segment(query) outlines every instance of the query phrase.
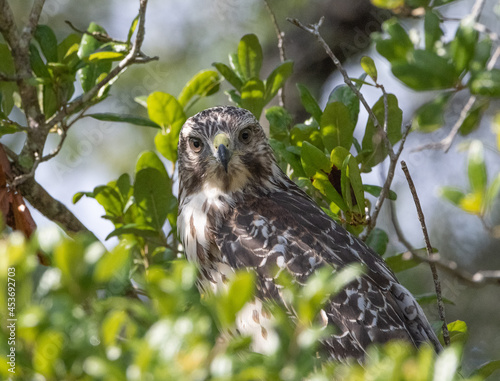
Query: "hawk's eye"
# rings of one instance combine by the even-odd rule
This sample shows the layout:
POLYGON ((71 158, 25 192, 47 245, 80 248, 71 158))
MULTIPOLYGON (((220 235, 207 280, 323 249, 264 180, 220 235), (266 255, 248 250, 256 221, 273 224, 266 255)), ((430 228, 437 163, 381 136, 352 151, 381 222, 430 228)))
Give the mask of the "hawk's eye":
POLYGON ((192 137, 190 138, 189 139, 189 145, 190 147, 195 153, 199 153, 203 147, 203 144, 200 139, 192 137))
POLYGON ((240 141, 244 143, 248 143, 250 140, 251 134, 251 130, 248 128, 245 129, 240 132, 240 133, 239 137, 240 141))

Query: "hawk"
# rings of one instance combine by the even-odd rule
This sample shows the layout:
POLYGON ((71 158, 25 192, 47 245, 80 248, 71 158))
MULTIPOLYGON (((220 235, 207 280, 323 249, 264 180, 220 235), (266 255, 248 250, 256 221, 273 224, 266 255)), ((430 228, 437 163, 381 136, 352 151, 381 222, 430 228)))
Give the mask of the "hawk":
POLYGON ((382 343, 393 339, 406 340, 418 345, 428 341, 439 351, 441 346, 420 306, 408 290, 401 285, 382 259, 361 241, 332 220, 314 201, 283 173, 278 165, 263 129, 253 115, 247 110, 230 106, 207 109, 188 119, 181 130, 178 144, 179 198, 178 232, 184 246, 187 259, 196 263, 200 269, 200 280, 202 288, 218 292, 227 280, 238 269, 247 269, 256 273, 256 299, 243 308, 236 320, 237 329, 254 337, 254 350, 264 352, 270 341, 268 333, 272 317, 262 307, 262 300, 275 300, 282 303, 279 286, 276 282, 277 273, 287 271, 300 286, 320 267, 330 264, 335 270, 356 262, 363 264, 367 271, 327 301, 321 312, 322 321, 335 327, 335 333, 322 342, 330 357, 341 360, 352 358, 362 360, 370 343, 382 343))

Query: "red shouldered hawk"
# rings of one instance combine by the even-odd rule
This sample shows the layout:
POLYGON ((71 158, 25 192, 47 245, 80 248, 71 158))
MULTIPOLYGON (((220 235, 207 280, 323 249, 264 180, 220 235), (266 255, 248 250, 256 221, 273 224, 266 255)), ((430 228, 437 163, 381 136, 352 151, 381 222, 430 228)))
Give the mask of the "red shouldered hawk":
POLYGON ((270 339, 267 334, 270 316, 262 309, 262 300, 270 299, 282 302, 279 287, 275 281, 277 272, 287 271, 298 285, 304 284, 312 273, 326 264, 338 269, 355 262, 363 263, 367 271, 326 302, 321 313, 323 319, 335 327, 335 334, 323 341, 323 346, 333 358, 341 360, 348 358, 362 359, 369 344, 385 342, 392 339, 407 340, 417 345, 428 341, 439 351, 441 346, 421 308, 408 290, 401 285, 382 259, 361 241, 336 223, 305 193, 282 172, 278 165, 262 128, 250 112, 240 108, 227 106, 207 109, 188 119, 181 130, 178 147, 179 159, 179 206, 178 229, 188 260, 196 262, 200 269, 202 287, 217 291, 231 274, 240 268, 255 271, 257 280, 255 301, 244 307, 237 320, 238 330, 253 336, 255 350, 264 351, 270 339))

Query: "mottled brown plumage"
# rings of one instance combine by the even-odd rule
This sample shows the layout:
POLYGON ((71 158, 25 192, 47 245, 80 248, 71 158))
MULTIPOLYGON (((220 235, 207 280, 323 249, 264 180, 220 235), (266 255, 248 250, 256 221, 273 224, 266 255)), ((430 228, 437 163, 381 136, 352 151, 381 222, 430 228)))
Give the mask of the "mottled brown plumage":
POLYGON ((261 300, 270 299, 282 302, 280 290, 275 281, 278 274, 283 271, 289 272, 298 284, 303 284, 315 270, 329 263, 336 270, 356 261, 366 266, 365 274, 351 283, 327 302, 322 312, 323 319, 335 327, 336 333, 323 342, 324 346, 334 359, 362 358, 368 345, 375 342, 380 343, 393 339, 404 339, 417 345, 429 341, 439 351, 440 345, 422 310, 411 294, 401 285, 382 259, 363 243, 336 223, 280 170, 263 130, 251 113, 242 109, 228 106, 208 109, 189 119, 182 128, 179 141, 179 231, 188 259, 199 264, 202 287, 216 291, 225 286, 225 281, 236 269, 249 269, 257 274, 257 296, 255 301, 244 308, 237 320, 238 329, 253 336, 256 350, 265 351, 272 339, 268 334, 271 318, 262 309, 261 300))

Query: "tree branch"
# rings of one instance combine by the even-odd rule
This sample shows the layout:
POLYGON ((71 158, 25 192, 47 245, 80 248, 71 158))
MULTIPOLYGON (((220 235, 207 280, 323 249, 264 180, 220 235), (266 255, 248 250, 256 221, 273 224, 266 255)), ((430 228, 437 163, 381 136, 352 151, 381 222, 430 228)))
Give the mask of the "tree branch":
MULTIPOLYGON (((411 152, 417 152, 428 149, 433 149, 442 150, 446 153, 448 152, 462 125, 469 112, 473 106, 477 98, 475 95, 471 95, 466 104, 460 113, 459 117, 453 126, 449 134, 439 142, 426 144, 416 148, 411 152)), ((485 0, 477 0, 474 5, 471 11, 471 15, 476 25, 479 18, 485 3, 485 0)), ((488 61, 486 68, 489 71, 493 69, 500 55, 500 46, 498 46, 488 61)))
MULTIPOLYGON (((414 200, 424 239, 426 245, 427 257, 432 256, 432 248, 425 223, 425 219, 417 193, 416 189, 406 164, 404 161, 400 162, 414 200)), ((443 330, 443 336, 445 345, 450 346, 450 339, 449 332, 447 327, 444 304, 442 297, 441 285, 435 263, 429 263, 433 278, 437 298, 438 310, 440 318, 443 324, 442 328, 443 330)))
POLYGON ((157 57, 145 57, 140 51, 144 38, 145 32, 145 14, 148 0, 140 0, 139 19, 139 23, 136 38, 132 48, 125 58, 112 70, 108 74, 106 77, 87 92, 70 103, 66 107, 61 110, 52 118, 47 122, 47 128, 50 129, 65 118, 75 113, 84 105, 93 99, 103 87, 109 83, 129 66, 134 63, 145 63, 159 58, 157 57))
POLYGON ((46 136, 40 127, 45 123, 45 117, 41 112, 35 87, 30 85, 26 80, 32 76, 31 68, 29 48, 31 40, 35 31, 45 0, 35 0, 29 16, 27 25, 25 25, 21 34, 18 33, 13 14, 9 5, 6 0, 0 0, 0 31, 10 48, 12 54, 20 96, 27 121, 28 129, 26 142, 23 148, 22 154, 32 158, 35 153, 41 154, 46 138, 46 136))
POLYGON ((322 46, 337 68, 342 75, 346 84, 356 95, 363 105, 375 127, 381 131, 384 143, 389 153, 390 159, 394 158, 395 153, 386 133, 384 133, 384 128, 380 124, 372 109, 371 109, 363 95, 350 79, 346 71, 343 67, 341 63, 332 51, 319 32, 319 28, 323 22, 324 18, 323 16, 317 24, 304 25, 299 20, 287 18, 288 21, 293 24, 316 37, 318 41, 322 46))
MULTIPOLYGON (((268 1, 269 0, 264 0, 267 10, 271 18, 275 31, 278 41, 278 48, 280 55, 280 60, 282 63, 286 61, 286 56, 284 42, 284 32, 281 31, 277 22, 276 17, 268 1)), ((279 89, 278 97, 279 95, 279 105, 284 108, 285 105, 285 90, 284 92, 285 85, 279 89)))
POLYGON ((392 183, 395 173, 396 166, 405 144, 407 136, 411 130, 411 122, 406 127, 401 139, 400 145, 398 150, 392 158, 390 158, 390 162, 388 171, 386 179, 383 186, 380 194, 377 200, 372 214, 365 233, 363 239, 366 239, 370 233, 374 229, 379 214, 383 204, 385 200, 389 194, 390 187, 392 183))
POLYGON ((93 235, 74 215, 66 206, 59 201, 55 199, 38 183, 32 177, 25 180, 18 188, 23 196, 38 210, 47 218, 62 225, 65 230, 75 233, 79 233, 84 232, 93 235))

